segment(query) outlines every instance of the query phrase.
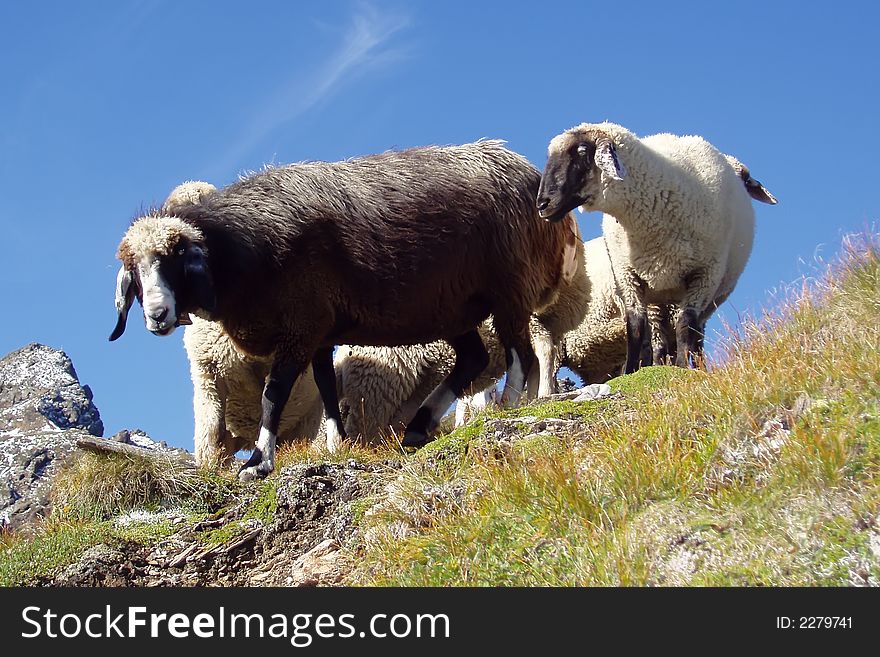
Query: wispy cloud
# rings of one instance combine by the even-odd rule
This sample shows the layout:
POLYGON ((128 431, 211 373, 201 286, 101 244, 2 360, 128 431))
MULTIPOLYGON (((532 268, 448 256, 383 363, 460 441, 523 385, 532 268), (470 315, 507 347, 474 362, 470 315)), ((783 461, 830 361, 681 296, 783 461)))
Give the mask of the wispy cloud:
POLYGON ((403 51, 388 47, 391 38, 410 24, 409 16, 378 11, 369 4, 360 4, 349 25, 342 32, 341 42, 333 52, 311 75, 304 77, 299 74, 288 80, 260 104, 264 108, 249 119, 248 125, 225 152, 212 163, 202 174, 207 181, 222 177, 263 140, 281 126, 304 114, 337 91, 358 74, 386 65, 399 59, 403 51))

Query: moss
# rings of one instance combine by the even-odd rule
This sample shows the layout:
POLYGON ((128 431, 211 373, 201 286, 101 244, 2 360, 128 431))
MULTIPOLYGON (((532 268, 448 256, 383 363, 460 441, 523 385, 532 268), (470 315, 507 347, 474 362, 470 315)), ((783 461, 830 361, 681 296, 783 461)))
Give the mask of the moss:
POLYGON ((273 478, 261 481, 259 491, 255 499, 249 504, 243 520, 255 519, 260 521, 264 525, 269 525, 274 521, 277 508, 277 496, 278 478, 273 478))
POLYGON ((437 461, 442 460, 456 462, 462 461, 466 456, 469 442, 486 432, 485 416, 479 416, 466 425, 455 429, 451 433, 439 436, 416 452, 414 458, 420 461, 437 461))

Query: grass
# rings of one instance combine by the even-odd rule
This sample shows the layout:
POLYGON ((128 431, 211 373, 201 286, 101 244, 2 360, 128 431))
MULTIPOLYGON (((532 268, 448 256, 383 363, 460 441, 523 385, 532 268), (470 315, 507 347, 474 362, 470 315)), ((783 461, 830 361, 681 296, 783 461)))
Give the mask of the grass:
POLYGON ((111 520, 99 521, 65 517, 61 514, 55 514, 46 521, 34 535, 26 536, 9 533, 0 535, 0 586, 19 586, 31 584, 51 576, 75 561, 89 548, 102 543, 115 546, 150 545, 174 533, 175 527, 167 520, 132 522, 122 525, 111 520))
POLYGON ((171 457, 82 453, 58 473, 53 483, 53 502, 58 512, 66 517, 80 519, 103 520, 130 510, 156 510, 160 508, 183 508, 190 511, 209 511, 227 497, 236 484, 212 471, 190 467, 171 457))
POLYGON ((177 530, 161 513, 121 524, 113 520, 130 511, 149 511, 176 510, 192 521, 216 510, 225 503, 239 487, 238 483, 212 471, 189 467, 172 458, 89 453, 85 451, 58 472, 53 483, 53 513, 43 524, 30 534, 9 533, 0 535, 0 585, 9 586, 27 584, 49 576, 76 560, 87 548, 103 543, 116 546, 149 545, 177 530))
POLYGON ((611 382, 622 397, 584 404, 552 402, 500 415, 577 418, 585 423, 578 435, 521 443, 504 453, 467 448, 491 426, 492 414, 429 445, 393 482, 400 491, 364 514, 366 537, 348 583, 376 585, 825 585, 880 584, 880 261, 875 240, 849 241, 840 262, 813 288, 800 290, 777 314, 752 323, 730 338, 723 363, 704 373, 653 367, 611 382), (444 456, 442 471, 430 468, 432 452, 444 456))

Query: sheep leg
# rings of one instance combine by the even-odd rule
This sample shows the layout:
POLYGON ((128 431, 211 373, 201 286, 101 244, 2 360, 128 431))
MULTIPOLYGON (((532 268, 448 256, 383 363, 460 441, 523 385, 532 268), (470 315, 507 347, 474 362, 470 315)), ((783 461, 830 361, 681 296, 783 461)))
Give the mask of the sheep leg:
POLYGON ((528 376, 532 369, 536 360, 527 329, 519 334, 505 331, 496 319, 499 336, 505 346, 507 369, 507 376, 501 398, 501 405, 505 407, 514 407, 518 404, 528 376))
POLYGON ((194 450, 197 465, 204 467, 218 467, 230 461, 234 453, 226 449, 225 405, 226 393, 215 378, 205 373, 194 376, 194 395, 193 399, 195 428, 194 435, 194 450))
POLYGON ((558 368, 556 346, 548 330, 537 321, 533 321, 530 327, 537 364, 529 374, 527 385, 529 399, 548 397, 556 392, 556 380, 555 375, 558 368))
POLYGON ((652 348, 655 340, 654 336, 657 331, 652 328, 650 318, 649 318, 646 325, 646 334, 643 339, 640 355, 640 367, 647 367, 653 365, 653 353, 652 348))
POLYGON ((723 302, 727 295, 716 297, 713 302, 706 304, 705 300, 712 297, 708 291, 718 288, 719 280, 708 277, 705 271, 695 270, 684 277, 686 293, 681 304, 681 310, 676 323, 677 354, 675 364, 684 368, 701 366, 702 362, 702 351, 704 340, 704 328, 707 320, 717 306, 719 301, 723 302))
POLYGON ((275 466, 275 449, 278 430, 282 413, 296 379, 301 375, 305 368, 305 361, 295 362, 281 359, 276 355, 264 388, 262 398, 262 417, 260 431, 256 446, 250 458, 240 470, 238 476, 242 482, 265 477, 273 471, 275 466))
POLYGON ((692 308, 684 308, 681 313, 676 324, 676 334, 678 346, 676 365, 684 368, 688 368, 697 364, 703 343, 703 330, 696 311, 692 308))
POLYGON ((469 397, 459 399, 456 404, 455 417, 455 427, 459 427, 464 425, 480 411, 485 409, 495 399, 495 385, 493 384, 484 390, 469 397))
POLYGON ((428 434, 438 426, 443 415, 451 405, 489 364, 489 355, 478 332, 473 330, 448 341, 456 353, 455 363, 451 372, 434 390, 422 404, 407 427, 402 445, 408 447, 420 447, 428 442, 428 434))
POLYGON ((627 357, 624 370, 624 374, 629 374, 634 372, 639 369, 641 358, 642 347, 646 336, 647 324, 647 318, 643 310, 631 308, 627 308, 625 315, 627 342, 627 357))
POLYGON ((333 363, 333 352, 332 347, 322 347, 317 350, 312 360, 313 373, 324 407, 326 418, 327 447, 330 452, 336 452, 346 438, 346 434, 341 417, 336 380, 333 363))
POLYGON ((653 351, 653 365, 666 365, 671 362, 675 362, 677 349, 675 329, 672 322, 673 306, 665 305, 648 307, 652 335, 653 351))
POLYGON ((627 347, 627 355, 624 370, 624 374, 634 373, 640 367, 645 339, 649 340, 646 296, 648 288, 647 283, 638 276, 634 270, 628 268, 622 273, 623 283, 618 288, 618 292, 623 300, 625 311, 624 316, 626 329, 627 347))

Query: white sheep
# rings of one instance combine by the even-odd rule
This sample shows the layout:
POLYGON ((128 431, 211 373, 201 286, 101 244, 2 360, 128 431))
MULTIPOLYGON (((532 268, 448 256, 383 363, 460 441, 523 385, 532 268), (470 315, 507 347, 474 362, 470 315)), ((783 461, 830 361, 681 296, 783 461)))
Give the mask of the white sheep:
POLYGON ((583 124, 558 135, 550 143, 547 162, 536 203, 541 216, 554 222, 576 207, 604 212, 603 230, 625 311, 627 344, 626 373, 638 368, 647 331, 648 305, 657 307, 651 318, 662 344, 660 356, 675 349, 669 342, 674 334, 677 346, 676 364, 687 367, 701 353, 702 331, 708 318, 733 290, 751 251, 754 234, 754 211, 743 183, 747 182, 724 155, 701 137, 661 134, 640 139, 622 126, 607 123, 583 124), (672 304, 679 309, 673 334, 671 313, 661 311, 672 304))
MULTIPOLYGON (((261 419, 261 397, 270 365, 268 360, 249 356, 237 348, 219 323, 208 321, 193 315, 191 325, 185 327, 183 341, 189 359, 194 392, 193 402, 195 427, 194 444, 197 464, 206 466, 227 465, 239 450, 253 450, 261 419)), ((278 440, 279 444, 300 441, 313 441, 320 433, 323 415, 323 406, 310 366, 295 383, 281 416, 278 440)))
MULTIPOLYGON (((249 356, 236 347, 220 324, 192 316, 190 325, 186 326, 183 341, 189 361, 194 392, 194 449, 197 464, 205 466, 227 465, 239 450, 253 450, 261 418, 261 397, 270 362, 249 356)), ((310 368, 296 382, 282 414, 279 443, 314 439, 320 430, 323 414, 320 396, 310 368)), ((169 212, 184 204, 197 202, 216 188, 212 184, 198 181, 187 181, 174 189, 163 204, 163 210, 169 212)))
POLYGON ((614 276, 604 238, 598 237, 584 243, 586 273, 589 284, 586 312, 583 321, 575 328, 564 335, 559 346, 559 364, 573 370, 586 384, 601 383, 620 374, 626 358, 626 335, 621 303, 616 291, 614 276))

